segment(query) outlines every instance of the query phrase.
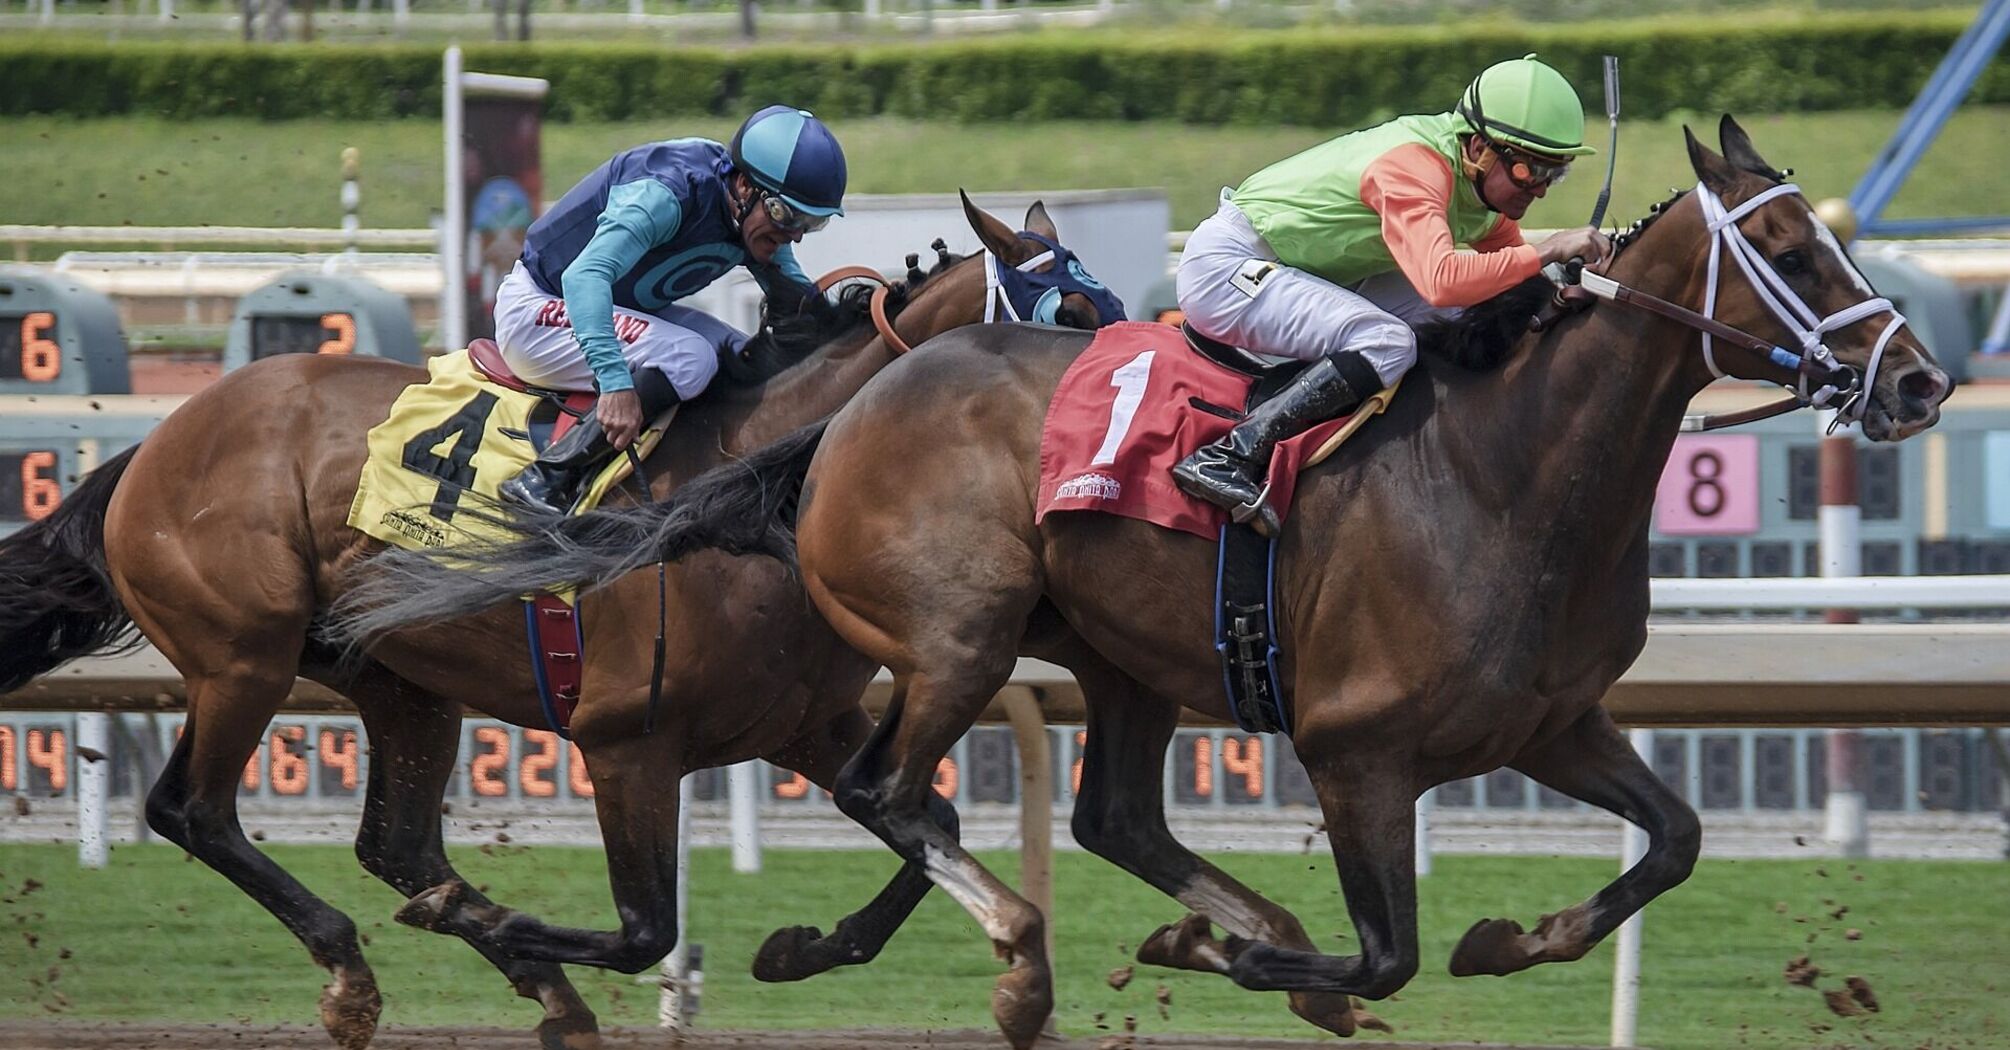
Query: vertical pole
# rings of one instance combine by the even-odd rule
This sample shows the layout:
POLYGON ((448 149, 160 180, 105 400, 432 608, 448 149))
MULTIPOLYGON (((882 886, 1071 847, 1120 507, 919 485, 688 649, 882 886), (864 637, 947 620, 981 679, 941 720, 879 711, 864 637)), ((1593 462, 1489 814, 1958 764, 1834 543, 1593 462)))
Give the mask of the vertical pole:
POLYGON ((79 867, 93 869, 104 868, 108 857, 107 837, 111 768, 109 756, 111 749, 110 715, 102 712, 78 713, 75 724, 77 746, 75 764, 77 788, 79 867), (92 752, 102 757, 95 760, 85 757, 92 752))
POLYGON ((1435 788, 1431 788, 1420 794, 1415 803, 1415 874, 1420 877, 1429 876, 1432 872, 1434 854, 1431 836, 1431 818, 1435 801, 1435 788))
POLYGON ((443 117, 444 131, 444 229, 440 253, 443 277, 440 311, 443 350, 454 351, 466 346, 466 310, 464 254, 466 246, 466 222, 463 180, 463 149, 462 54, 458 46, 449 46, 444 55, 443 117))
MULTIPOLYGON (((1612 1047, 1632 1047, 1636 1045, 1638 1014, 1643 913, 1637 912, 1625 920, 1618 930, 1615 951, 1611 1039, 1612 1047)), ((1648 837, 1645 831, 1628 822, 1623 831, 1621 868, 1623 873, 1638 864, 1648 849, 1648 837)), ((1653 746, 1653 730, 1636 728, 1630 731, 1629 738, 1636 752, 1651 762, 1653 746)))
POLYGON ((159 20, 163 25, 175 19, 174 0, 159 0, 159 20))
POLYGON ((676 859, 675 909, 678 935, 675 945, 661 965, 662 978, 658 1012, 659 1026, 683 1032, 688 1027, 690 1018, 686 1006, 686 989, 690 975, 691 949, 688 916, 688 889, 690 878, 691 805, 693 800, 693 776, 687 773, 678 783, 679 801, 676 859))
MULTIPOLYGON (((1835 435, 1826 431, 1835 413, 1823 412, 1819 418, 1824 428, 1819 452, 1819 528, 1822 574, 1825 578, 1854 577, 1861 575, 1861 516, 1858 501, 1857 452, 1853 434, 1846 429, 1835 435)), ((1862 734, 1853 730, 1831 730, 1826 741, 1828 792, 1825 809, 1825 839, 1848 857, 1867 856, 1868 842, 1865 803, 1859 777, 1862 734)), ((1824 617, 1828 624, 1858 623, 1858 613, 1849 609, 1830 609, 1824 617)))
POLYGON ((409 24, 410 12, 410 0, 392 0, 394 26, 399 33, 403 32, 409 24))
POLYGON ((360 151, 354 146, 344 148, 341 153, 341 168, 343 181, 340 193, 340 200, 343 212, 342 227, 345 243, 344 253, 353 261, 358 253, 358 236, 360 228, 359 206, 360 202, 360 151))
POLYGON ((763 765, 757 760, 749 760, 729 767, 728 774, 732 863, 733 871, 741 873, 759 873, 762 869, 762 851, 760 837, 759 806, 763 765))
MULTIPOLYGON (((1035 692, 1027 686, 1008 686, 998 694, 1014 732, 1019 757, 1021 818, 1021 895, 1038 908, 1044 920, 1046 954, 1050 967, 1055 965, 1052 826, 1054 792, 1050 737, 1035 692)), ((1050 1014, 1046 1026, 1053 1031, 1054 1020, 1050 1014)))

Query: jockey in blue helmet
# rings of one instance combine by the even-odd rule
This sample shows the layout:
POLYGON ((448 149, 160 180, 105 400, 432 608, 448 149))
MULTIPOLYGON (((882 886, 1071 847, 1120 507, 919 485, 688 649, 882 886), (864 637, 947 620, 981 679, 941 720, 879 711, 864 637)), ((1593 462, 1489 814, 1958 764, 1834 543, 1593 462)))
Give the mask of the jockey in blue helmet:
POLYGON ((571 506, 579 483, 616 452, 627 447, 649 421, 703 391, 718 371, 721 353, 737 353, 748 335, 677 301, 699 291, 735 267, 745 265, 771 300, 795 303, 816 291, 795 261, 792 245, 842 212, 847 173, 844 154, 832 132, 808 111, 770 105, 746 120, 727 145, 698 137, 650 143, 621 152, 581 180, 528 229, 521 257, 498 291, 494 319, 501 355, 517 375, 531 385, 560 390, 599 389, 598 409, 500 488, 506 502, 559 511, 571 506))

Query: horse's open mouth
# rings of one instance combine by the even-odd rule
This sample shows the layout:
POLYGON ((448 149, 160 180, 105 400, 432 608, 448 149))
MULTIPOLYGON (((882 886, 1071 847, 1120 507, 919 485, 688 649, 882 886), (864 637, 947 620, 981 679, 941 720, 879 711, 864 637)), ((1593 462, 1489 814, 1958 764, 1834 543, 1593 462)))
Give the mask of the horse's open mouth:
POLYGON ((1939 419, 1939 407, 1933 404, 1921 411, 1899 399, 1900 408, 1894 411, 1883 391, 1874 389, 1869 396, 1869 402, 1861 423, 1864 435, 1872 441, 1887 442, 1904 440, 1933 426, 1939 419))

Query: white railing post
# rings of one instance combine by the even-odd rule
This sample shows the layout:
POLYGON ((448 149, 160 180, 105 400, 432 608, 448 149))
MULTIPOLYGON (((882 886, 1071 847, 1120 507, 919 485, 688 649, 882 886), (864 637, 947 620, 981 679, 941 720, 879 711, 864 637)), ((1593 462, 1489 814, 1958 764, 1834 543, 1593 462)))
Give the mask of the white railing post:
POLYGON ((99 869, 106 865, 108 857, 108 816, 111 774, 111 750, 110 713, 92 712, 77 714, 76 721, 75 769, 76 773, 79 865, 84 868, 99 869))
MULTIPOLYGON (((1625 920, 1617 931, 1612 999, 1611 1047, 1632 1047, 1636 1045, 1639 996, 1643 912, 1636 912, 1625 920)), ((1629 870, 1643 859, 1649 844, 1647 832, 1631 823, 1626 823, 1623 830, 1621 872, 1629 870)), ((1632 729, 1628 735, 1633 747, 1646 761, 1652 762, 1653 734, 1652 729, 1632 729)))
POLYGON ((733 870, 740 873, 759 873, 762 869, 759 809, 763 765, 759 760, 750 760, 729 766, 728 775, 732 862, 733 870))
POLYGON ((1435 800, 1435 788, 1431 788, 1420 794, 1415 803, 1415 874, 1420 877, 1432 874, 1434 852, 1431 837, 1431 817, 1435 800))
MULTIPOLYGON (((1828 433, 1836 414, 1831 410, 1817 416, 1823 428, 1819 453, 1819 498, 1818 523, 1822 576, 1826 578, 1853 578, 1861 575, 1861 509, 1859 505, 1857 450, 1852 430, 1842 427, 1840 433, 1828 433)), ((1863 857, 1869 852, 1864 796, 1858 776, 1862 737, 1856 730, 1831 730, 1827 737, 1825 839, 1847 857, 1863 857)), ((1825 623, 1854 625, 1859 619, 1856 610, 1832 608, 1825 613, 1825 623)))
POLYGON ((360 230, 360 151, 354 146, 344 148, 340 155, 343 181, 340 192, 340 201, 343 213, 341 228, 345 239, 344 254, 353 258, 358 252, 357 238, 360 230))
POLYGON ((463 101, 462 52, 457 45, 446 49, 443 59, 444 191, 444 228, 440 253, 443 281, 440 305, 440 329, 443 348, 450 351, 465 347, 467 342, 466 296, 463 257, 466 247, 465 210, 463 179, 463 101))

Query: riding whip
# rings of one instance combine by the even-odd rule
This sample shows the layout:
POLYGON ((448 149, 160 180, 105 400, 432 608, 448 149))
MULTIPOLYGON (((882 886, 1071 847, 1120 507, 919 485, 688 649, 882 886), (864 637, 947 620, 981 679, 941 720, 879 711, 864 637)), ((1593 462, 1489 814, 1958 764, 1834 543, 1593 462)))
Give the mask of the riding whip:
POLYGON ((1610 144, 1608 150, 1608 168, 1604 183, 1599 193, 1588 225, 1594 228, 1599 226, 1604 216, 1609 200, 1616 168, 1616 151, 1618 135, 1619 94, 1618 81, 1618 58, 1614 55, 1604 55, 1603 60, 1603 73, 1605 106, 1610 129, 1610 144))

